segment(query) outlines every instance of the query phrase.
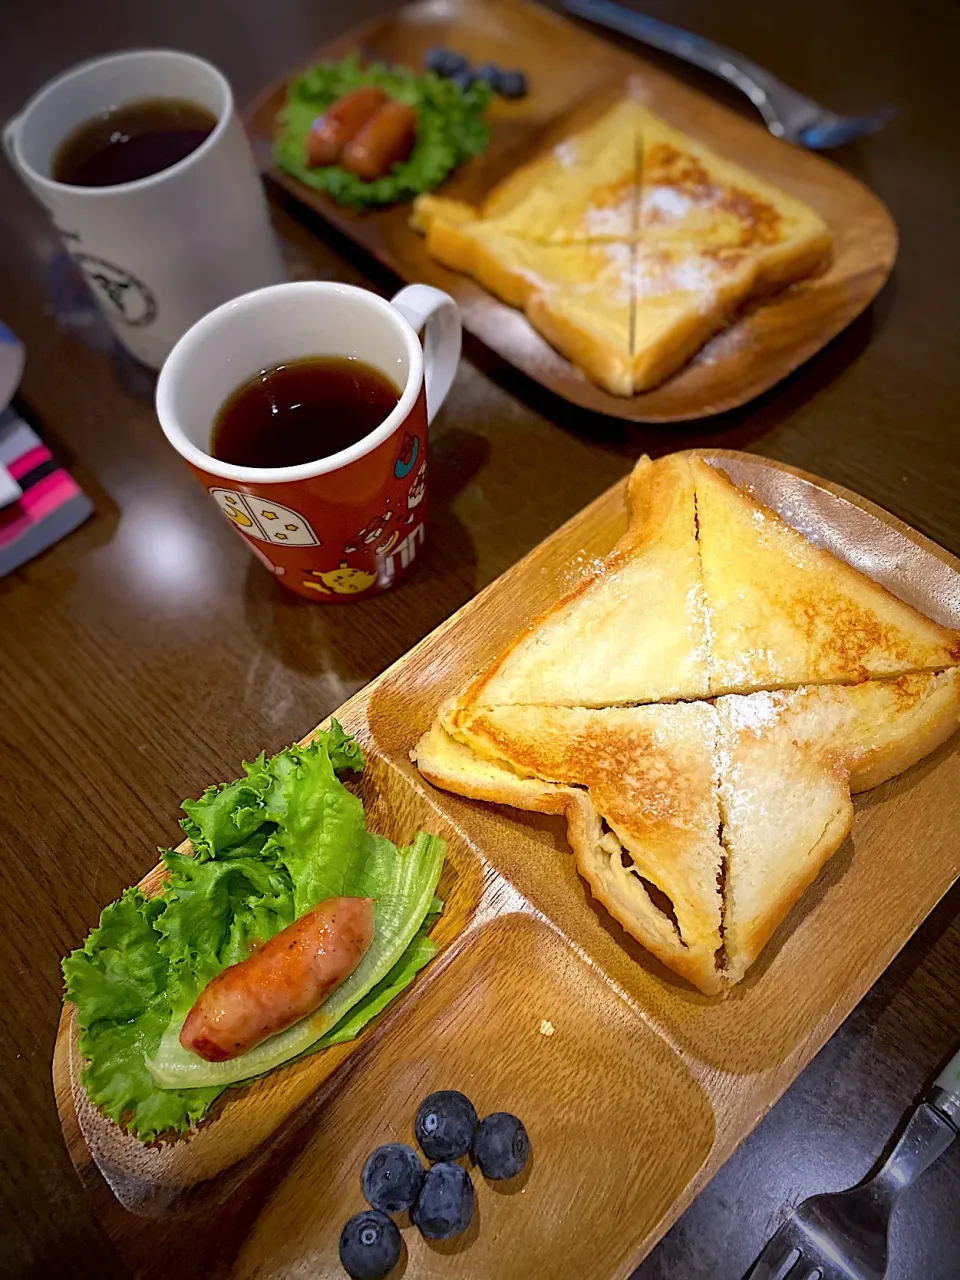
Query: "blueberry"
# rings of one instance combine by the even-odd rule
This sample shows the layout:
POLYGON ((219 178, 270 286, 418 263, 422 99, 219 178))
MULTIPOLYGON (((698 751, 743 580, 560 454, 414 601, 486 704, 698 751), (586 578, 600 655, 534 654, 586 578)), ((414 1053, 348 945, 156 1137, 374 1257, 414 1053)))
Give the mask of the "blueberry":
POLYGON ((468 68, 468 62, 465 56, 449 49, 444 46, 434 46, 427 52, 425 64, 428 69, 443 77, 451 77, 468 68))
POLYGON ((495 83, 496 90, 502 97, 510 99, 519 99, 525 97, 528 91, 526 78, 523 72, 518 70, 501 71, 495 83))
POLYGON ((501 74, 500 68, 495 63, 486 63, 478 67, 474 72, 474 76, 475 80, 487 83, 496 90, 501 74))
POLYGON ((476 78, 474 71, 467 67, 466 67, 447 77, 455 84, 465 93, 468 92, 474 85, 476 78))
POLYGON ((457 1164, 443 1162, 435 1165, 427 1172, 420 1195, 411 1215, 413 1222, 424 1236, 431 1240, 444 1240, 465 1232, 472 1218, 474 1207, 474 1190, 469 1175, 463 1167, 457 1164))
POLYGON ((472 1154, 484 1176, 493 1180, 507 1179, 519 1174, 526 1165, 530 1152, 530 1141, 522 1122, 512 1114, 500 1112, 489 1115, 480 1124, 473 1142, 472 1154))
POLYGON ((415 1134, 421 1148, 430 1160, 454 1160, 466 1154, 470 1147, 477 1125, 477 1113, 472 1103, 461 1092, 451 1090, 433 1092, 421 1104, 415 1119, 415 1134))
POLYGON ((378 1147, 368 1158, 362 1173, 362 1188, 364 1196, 373 1207, 387 1213, 398 1213, 410 1208, 416 1200, 423 1182, 424 1170, 419 1157, 413 1149, 401 1143, 392 1143, 378 1147))
POLYGON ((375 1209, 361 1212, 349 1220, 344 1227, 339 1240, 339 1255, 341 1263, 352 1280, 383 1280, 399 1262, 402 1249, 402 1242, 399 1230, 387 1215, 375 1209))

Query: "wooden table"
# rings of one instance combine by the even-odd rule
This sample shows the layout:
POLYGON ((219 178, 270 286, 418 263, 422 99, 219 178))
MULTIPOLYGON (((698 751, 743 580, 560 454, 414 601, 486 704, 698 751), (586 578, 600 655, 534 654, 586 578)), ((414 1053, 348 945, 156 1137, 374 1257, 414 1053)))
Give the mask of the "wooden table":
MULTIPOLYGON (((745 0, 643 0, 646 11, 723 40, 841 112, 895 102, 903 113, 885 132, 836 157, 886 199, 903 233, 900 266, 875 306, 824 352, 771 394, 736 413, 685 429, 649 430, 591 417, 550 397, 472 343, 434 433, 431 467, 435 505, 429 556, 400 591, 346 609, 324 610, 287 597, 245 550, 162 437, 149 402, 103 353, 53 321, 47 286, 57 238, 7 168, 0 171, 0 317, 28 343, 22 405, 97 505, 95 518, 47 554, 0 583, 0 830, 4 873, 0 901, 0 1188, 0 1274, 37 1277, 127 1274, 73 1174, 60 1138, 50 1081, 50 1060, 59 1010, 59 956, 78 943, 102 907, 154 863, 154 846, 175 841, 178 801, 236 773, 240 760, 297 738, 627 469, 636 456, 705 442, 760 451, 843 483, 885 506, 955 552, 960 552, 960 363, 957 359, 960 179, 954 160, 954 59, 960 10, 949 0, 906 6, 895 0, 786 0, 773 11, 745 0)), ((864 1174, 937 1065, 954 1046, 960 1026, 960 892, 947 896, 877 986, 636 1274, 643 1280, 737 1280, 789 1203, 815 1190, 847 1186, 864 1174)), ((211 58, 228 73, 241 102, 334 32, 386 6, 376 0, 275 0, 270 5, 216 0, 101 0, 94 6, 37 0, 4 9, 0 119, 52 74, 83 57, 128 45, 177 45, 211 58)), ((892 1277, 956 1280, 960 1255, 960 1142, 908 1194, 894 1224, 892 1277)), ((368 283, 389 293, 397 284, 315 225, 307 230, 280 206, 275 216, 296 273, 368 283)))

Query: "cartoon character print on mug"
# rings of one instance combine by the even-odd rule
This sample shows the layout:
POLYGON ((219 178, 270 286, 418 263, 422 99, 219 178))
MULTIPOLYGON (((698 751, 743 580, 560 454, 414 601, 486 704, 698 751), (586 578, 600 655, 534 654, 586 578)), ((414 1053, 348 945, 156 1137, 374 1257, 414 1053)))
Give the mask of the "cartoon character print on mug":
POLYGON ((250 548, 258 553, 257 542, 290 552, 281 565, 259 553, 258 557, 277 576, 293 581, 302 591, 330 598, 351 598, 389 586, 400 572, 410 567, 425 542, 426 504, 426 443, 419 433, 404 432, 389 476, 386 495, 378 503, 377 513, 358 529, 354 506, 346 509, 335 524, 332 513, 321 537, 305 516, 291 506, 263 496, 222 486, 207 489, 232 526, 253 544, 250 548), (330 548, 334 557, 338 546, 342 549, 330 567, 316 568, 316 548, 330 548), (345 521, 350 532, 344 537, 342 530, 345 521))
POLYGON ((399 487, 393 487, 378 514, 343 543, 344 556, 337 568, 329 571, 312 571, 310 578, 302 580, 303 587, 324 595, 333 594, 355 596, 376 586, 380 589, 391 584, 398 573, 410 567, 424 543, 426 511, 422 506, 426 493, 426 460, 422 463, 412 482, 407 481, 414 460, 426 453, 420 436, 404 432, 394 469, 394 478, 400 481, 399 487))

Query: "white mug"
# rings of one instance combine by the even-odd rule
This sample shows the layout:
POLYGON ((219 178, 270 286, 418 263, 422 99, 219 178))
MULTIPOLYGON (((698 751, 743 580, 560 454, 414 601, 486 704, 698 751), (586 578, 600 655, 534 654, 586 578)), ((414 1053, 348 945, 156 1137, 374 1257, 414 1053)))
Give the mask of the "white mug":
POLYGON ((182 337, 162 369, 156 391, 157 411, 163 431, 248 546, 286 587, 314 603, 336 604, 376 594, 395 584, 412 565, 424 543, 429 501, 427 479, 428 426, 450 389, 460 357, 461 325, 456 303, 445 293, 423 284, 405 287, 389 302, 364 289, 342 283, 306 281, 278 285, 237 298, 205 316, 182 337), (313 356, 353 357, 384 373, 397 390, 398 403, 379 426, 350 447, 299 465, 264 469, 229 463, 212 456, 212 435, 218 411, 233 392, 260 372, 292 360, 313 356))
POLYGON ((284 280, 283 264, 270 224, 265 197, 229 84, 216 68, 193 55, 163 50, 139 50, 91 60, 66 72, 42 88, 3 129, 3 143, 15 167, 48 211, 118 338, 141 362, 158 369, 178 339, 201 315, 234 296, 284 280), (195 151, 165 170, 136 181, 106 187, 84 187, 56 182, 51 173, 58 147, 77 126, 124 103, 158 98, 178 98, 197 103, 217 119, 216 127, 195 151))

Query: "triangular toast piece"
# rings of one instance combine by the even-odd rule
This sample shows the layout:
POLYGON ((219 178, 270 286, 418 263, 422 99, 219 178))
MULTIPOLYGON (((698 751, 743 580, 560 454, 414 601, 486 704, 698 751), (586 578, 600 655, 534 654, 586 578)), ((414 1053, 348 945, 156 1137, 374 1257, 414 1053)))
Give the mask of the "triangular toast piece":
POLYGON ((555 245, 581 242, 624 241, 635 237, 639 190, 637 184, 638 124, 643 108, 624 98, 588 127, 567 138, 548 151, 516 169, 489 194, 481 207, 480 217, 495 222, 499 231, 530 241, 555 245))
POLYGON ((853 813, 851 794, 879 785, 925 757, 954 733, 960 718, 960 668, 937 673, 915 673, 888 680, 721 697, 714 702, 616 709, 510 707, 464 710, 449 702, 412 754, 423 776, 436 785, 467 797, 566 816, 578 867, 595 895, 626 929, 671 968, 709 995, 740 981, 789 911, 848 834, 853 813))
MULTIPOLYGON (((483 221, 431 216, 426 236, 429 254, 445 265, 470 276, 506 302, 525 311, 532 324, 557 349, 613 394, 632 395, 634 384, 632 348, 631 273, 632 247, 623 243, 544 245, 518 239, 483 221)), ((662 327, 666 333, 676 321, 668 315, 662 327)))
POLYGON ((714 772, 716 715, 709 703, 599 709, 518 706, 468 711, 449 706, 415 750, 419 769, 430 781, 461 794, 535 810, 565 813, 578 868, 596 896, 624 928, 675 971, 709 994, 722 986, 716 958, 721 942, 720 849, 717 784, 714 772))
POLYGON ((719 795, 723 845, 726 851, 723 934, 726 980, 739 982, 793 905, 847 836, 853 816, 851 794, 880 784, 925 756, 955 731, 960 713, 960 670, 937 673, 916 673, 889 680, 717 698, 719 795))
POLYGON ((659 383, 698 350, 725 323, 755 283, 757 265, 749 256, 726 261, 691 250, 689 246, 665 236, 655 244, 621 242, 545 244, 504 233, 498 220, 489 222, 465 216, 465 207, 450 201, 448 209, 435 197, 419 211, 418 224, 426 229, 428 253, 446 266, 470 276, 503 301, 524 311, 533 326, 557 349, 612 394, 630 395, 659 383))
POLYGON ((630 526, 613 551, 569 593, 543 614, 531 621, 484 672, 475 678, 458 700, 463 707, 520 704, 599 706, 703 697, 707 692, 707 637, 695 527, 694 491, 689 459, 673 455, 652 462, 646 457, 637 464, 630 481, 630 526))
POLYGON ((685 246, 693 261, 712 260, 718 267, 733 271, 747 259, 754 263, 754 292, 781 287, 825 267, 831 252, 831 235, 822 218, 810 207, 754 173, 725 158, 643 108, 634 123, 643 145, 640 169, 640 209, 636 232, 638 240, 655 246, 685 246))
POLYGON ((960 635, 935 623, 826 550, 817 547, 746 492, 737 488, 723 473, 696 457, 690 459, 695 482, 699 548, 710 629, 710 694, 796 687, 804 684, 851 683, 914 671, 945 669, 960 662, 960 635))

